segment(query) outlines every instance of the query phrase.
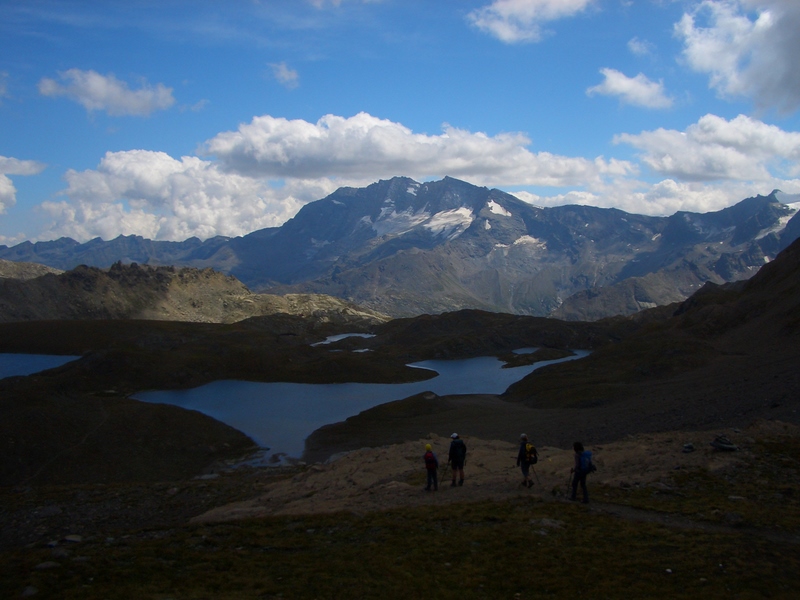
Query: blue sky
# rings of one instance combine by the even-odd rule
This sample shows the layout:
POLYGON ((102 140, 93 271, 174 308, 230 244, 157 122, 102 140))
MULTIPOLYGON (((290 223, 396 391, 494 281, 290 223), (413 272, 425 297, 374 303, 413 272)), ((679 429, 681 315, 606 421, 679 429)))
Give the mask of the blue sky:
POLYGON ((183 0, 144 1, 0 0, 0 245, 70 236, 80 241, 134 234, 161 240, 234 236, 287 221, 303 204, 323 197, 341 186, 360 186, 401 174, 423 182, 447 175, 510 192, 535 205, 586 204, 648 214, 718 210, 747 197, 780 189, 788 194, 800 194, 800 2, 789 0, 183 0))

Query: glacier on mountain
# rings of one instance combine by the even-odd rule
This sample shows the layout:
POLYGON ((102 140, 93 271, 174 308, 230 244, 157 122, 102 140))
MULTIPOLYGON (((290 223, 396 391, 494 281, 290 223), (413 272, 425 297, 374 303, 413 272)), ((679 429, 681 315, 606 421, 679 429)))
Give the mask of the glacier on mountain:
POLYGON ((473 212, 469 208, 461 207, 456 209, 439 212, 432 216, 423 226, 435 235, 443 235, 449 240, 455 239, 465 231, 471 225, 474 220, 473 212))
POLYGON ((424 210, 415 212, 410 208, 400 212, 396 212, 394 204, 383 207, 380 214, 372 226, 378 236, 382 236, 392 234, 403 234, 431 218, 430 213, 424 210))

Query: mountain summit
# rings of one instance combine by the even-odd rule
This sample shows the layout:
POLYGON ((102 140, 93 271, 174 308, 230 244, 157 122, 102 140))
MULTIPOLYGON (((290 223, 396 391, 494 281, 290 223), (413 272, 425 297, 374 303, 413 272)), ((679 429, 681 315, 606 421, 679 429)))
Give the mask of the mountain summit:
POLYGON ((397 317, 470 308, 573 319, 595 319, 685 299, 706 282, 722 283, 748 278, 800 235, 797 206, 780 203, 779 192, 747 199, 727 209, 711 213, 679 212, 669 217, 652 217, 586 206, 535 207, 501 191, 473 185, 450 177, 422 184, 406 177, 397 177, 362 188, 342 188, 323 199, 308 204, 281 227, 260 230, 239 238, 190 239, 185 242, 155 242, 132 236, 105 242, 99 239, 82 244, 67 239, 0 249, 0 258, 36 262, 65 270, 81 263, 105 267, 117 261, 209 267, 234 275, 255 291, 322 293, 340 297, 397 317))

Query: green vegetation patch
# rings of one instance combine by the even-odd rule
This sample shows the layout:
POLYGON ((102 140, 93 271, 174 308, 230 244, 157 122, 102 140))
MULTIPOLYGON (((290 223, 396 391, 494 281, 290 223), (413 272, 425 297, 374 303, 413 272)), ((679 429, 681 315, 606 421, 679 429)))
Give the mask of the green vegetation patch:
POLYGON ((581 505, 520 501, 417 508, 362 515, 346 514, 268 518, 243 522, 139 532, 119 538, 88 539, 65 549, 67 556, 54 557, 54 549, 39 547, 5 552, 0 568, 0 596, 19 597, 26 588, 36 588, 38 598, 86 599, 101 598, 319 598, 609 598, 613 597, 658 598, 761 598, 790 597, 800 573, 800 553, 795 545, 776 543, 747 535, 677 529, 649 523, 634 522, 588 511, 581 505))
POLYGON ((789 435, 755 441, 737 455, 738 463, 713 472, 706 469, 689 471, 677 471, 666 481, 657 487, 623 488, 608 486, 596 486, 596 495, 604 501, 668 513, 676 513, 697 519, 740 527, 761 527, 800 536, 800 438, 789 435))

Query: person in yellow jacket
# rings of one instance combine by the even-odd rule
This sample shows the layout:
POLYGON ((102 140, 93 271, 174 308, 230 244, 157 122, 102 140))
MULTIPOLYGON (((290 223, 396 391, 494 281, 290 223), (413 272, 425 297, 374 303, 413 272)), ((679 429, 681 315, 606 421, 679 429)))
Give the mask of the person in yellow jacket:
POLYGON ((439 465, 437 456, 432 450, 431 444, 426 444, 424 458, 427 476, 427 485, 424 489, 426 491, 430 491, 432 485, 434 491, 438 491, 438 469, 439 465))

